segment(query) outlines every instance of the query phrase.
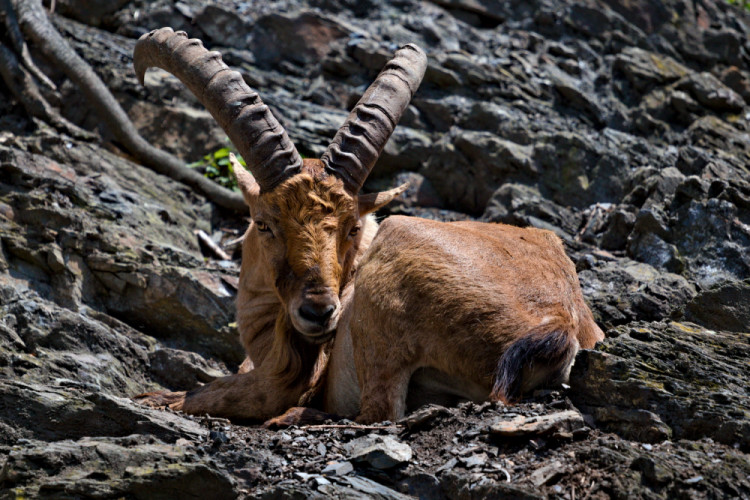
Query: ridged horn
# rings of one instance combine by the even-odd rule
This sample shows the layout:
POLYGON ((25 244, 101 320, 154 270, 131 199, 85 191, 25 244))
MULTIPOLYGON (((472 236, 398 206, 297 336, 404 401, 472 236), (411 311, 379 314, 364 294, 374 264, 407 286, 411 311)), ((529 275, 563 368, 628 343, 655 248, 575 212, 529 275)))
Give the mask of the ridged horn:
POLYGON ((206 50, 199 39, 188 39, 187 34, 181 31, 175 32, 170 28, 162 28, 140 36, 134 50, 134 66, 139 82, 143 84, 146 70, 151 67, 159 67, 169 72, 182 81, 201 102, 227 134, 242 156, 263 191, 270 190, 284 180, 300 171, 302 159, 285 131, 256 92, 249 87, 238 72, 232 70, 222 61, 220 53, 206 50))
POLYGON ((328 172, 342 179, 347 190, 352 193, 357 193, 361 188, 418 87, 425 73, 427 62, 425 53, 414 44, 408 44, 399 49, 370 86, 354 108, 326 151, 321 158, 328 172))

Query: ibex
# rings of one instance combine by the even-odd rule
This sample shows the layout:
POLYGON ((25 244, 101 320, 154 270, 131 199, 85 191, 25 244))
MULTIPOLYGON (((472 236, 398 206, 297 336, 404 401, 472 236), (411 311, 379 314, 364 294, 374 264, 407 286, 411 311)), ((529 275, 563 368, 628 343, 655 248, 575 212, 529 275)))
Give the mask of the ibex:
POLYGON ((356 105, 320 159, 302 159, 280 124, 240 75, 224 64, 219 53, 207 51, 198 40, 164 27, 142 36, 135 47, 134 66, 141 84, 147 67, 161 67, 178 77, 205 105, 244 157, 252 175, 235 163, 236 177, 253 219, 244 238, 237 306, 237 323, 247 357, 238 374, 219 379, 191 392, 145 394, 139 398, 150 405, 166 405, 190 413, 245 419, 266 419, 280 415, 291 407, 313 403, 323 410, 365 423, 402 418, 407 408, 429 401, 441 402, 452 399, 517 401, 525 392, 545 383, 565 380, 578 348, 590 348, 604 337, 584 301, 573 264, 566 255, 559 239, 549 231, 477 222, 444 223, 409 217, 389 217, 379 226, 370 214, 404 191, 404 186, 380 193, 360 194, 360 189, 420 83, 426 68, 426 55, 412 44, 400 48, 356 105))

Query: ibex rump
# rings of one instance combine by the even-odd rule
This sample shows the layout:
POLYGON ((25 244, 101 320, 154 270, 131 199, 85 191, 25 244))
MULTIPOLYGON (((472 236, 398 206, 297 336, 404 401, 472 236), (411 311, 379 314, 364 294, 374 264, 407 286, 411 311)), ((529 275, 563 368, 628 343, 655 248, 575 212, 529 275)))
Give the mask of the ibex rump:
POLYGON ((360 195, 359 191, 420 82, 426 67, 425 53, 411 44, 401 48, 362 97, 320 160, 302 160, 281 126, 240 76, 225 65, 217 52, 208 52, 199 41, 165 27, 140 37, 133 60, 141 83, 147 67, 159 66, 173 73, 187 85, 219 122, 246 160, 252 176, 237 164, 234 171, 253 218, 244 240, 237 308, 238 327, 248 357, 237 375, 221 378, 191 392, 146 394, 139 399, 153 405, 166 404, 189 413, 264 420, 315 400, 324 411, 368 422, 400 418, 408 406, 449 399, 516 401, 523 393, 543 383, 565 379, 578 348, 590 348, 603 337, 584 302, 574 268, 557 237, 548 231, 474 222, 444 223, 414 218, 390 217, 379 227, 370 214, 404 191, 405 186, 379 193, 360 195))

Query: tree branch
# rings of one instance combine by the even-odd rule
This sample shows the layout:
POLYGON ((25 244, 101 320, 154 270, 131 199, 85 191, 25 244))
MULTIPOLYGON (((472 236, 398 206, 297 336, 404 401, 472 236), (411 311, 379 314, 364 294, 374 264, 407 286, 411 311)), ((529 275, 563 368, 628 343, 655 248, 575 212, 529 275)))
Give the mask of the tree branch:
POLYGON ((62 37, 48 19, 40 0, 14 0, 20 28, 26 36, 34 41, 44 55, 69 77, 80 89, 94 108, 100 118, 118 141, 132 154, 151 169, 196 189, 203 193, 207 198, 221 206, 245 214, 248 210, 241 195, 225 188, 204 177, 198 172, 185 166, 184 162, 170 154, 155 148, 141 137, 127 115, 102 81, 91 68, 62 37))

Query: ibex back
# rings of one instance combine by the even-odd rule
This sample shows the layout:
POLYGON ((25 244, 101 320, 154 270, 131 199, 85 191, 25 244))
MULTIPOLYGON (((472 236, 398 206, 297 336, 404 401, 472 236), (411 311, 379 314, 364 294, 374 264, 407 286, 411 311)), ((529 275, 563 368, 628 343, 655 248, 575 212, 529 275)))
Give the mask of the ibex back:
POLYGON ((184 33, 165 28, 143 35, 135 47, 134 64, 141 83, 147 67, 158 66, 173 73, 188 86, 218 121, 245 159, 252 176, 235 162, 235 174, 253 219, 244 239, 237 307, 238 328, 248 357, 237 375, 221 378, 191 392, 145 394, 138 398, 151 405, 167 405, 189 413, 268 420, 292 407, 318 401, 324 411, 368 422, 401 417, 408 407, 428 402, 492 399, 513 402, 538 385, 565 380, 578 348, 591 348, 603 335, 584 302, 574 268, 557 237, 547 231, 473 222, 445 223, 405 217, 390 217, 379 227, 370 214, 400 194, 406 186, 379 193, 359 194, 361 187, 422 79, 426 66, 426 55, 413 44, 400 49, 359 101, 320 160, 302 160, 282 127, 238 73, 228 69, 217 52, 208 52, 198 40, 189 40, 184 33))

